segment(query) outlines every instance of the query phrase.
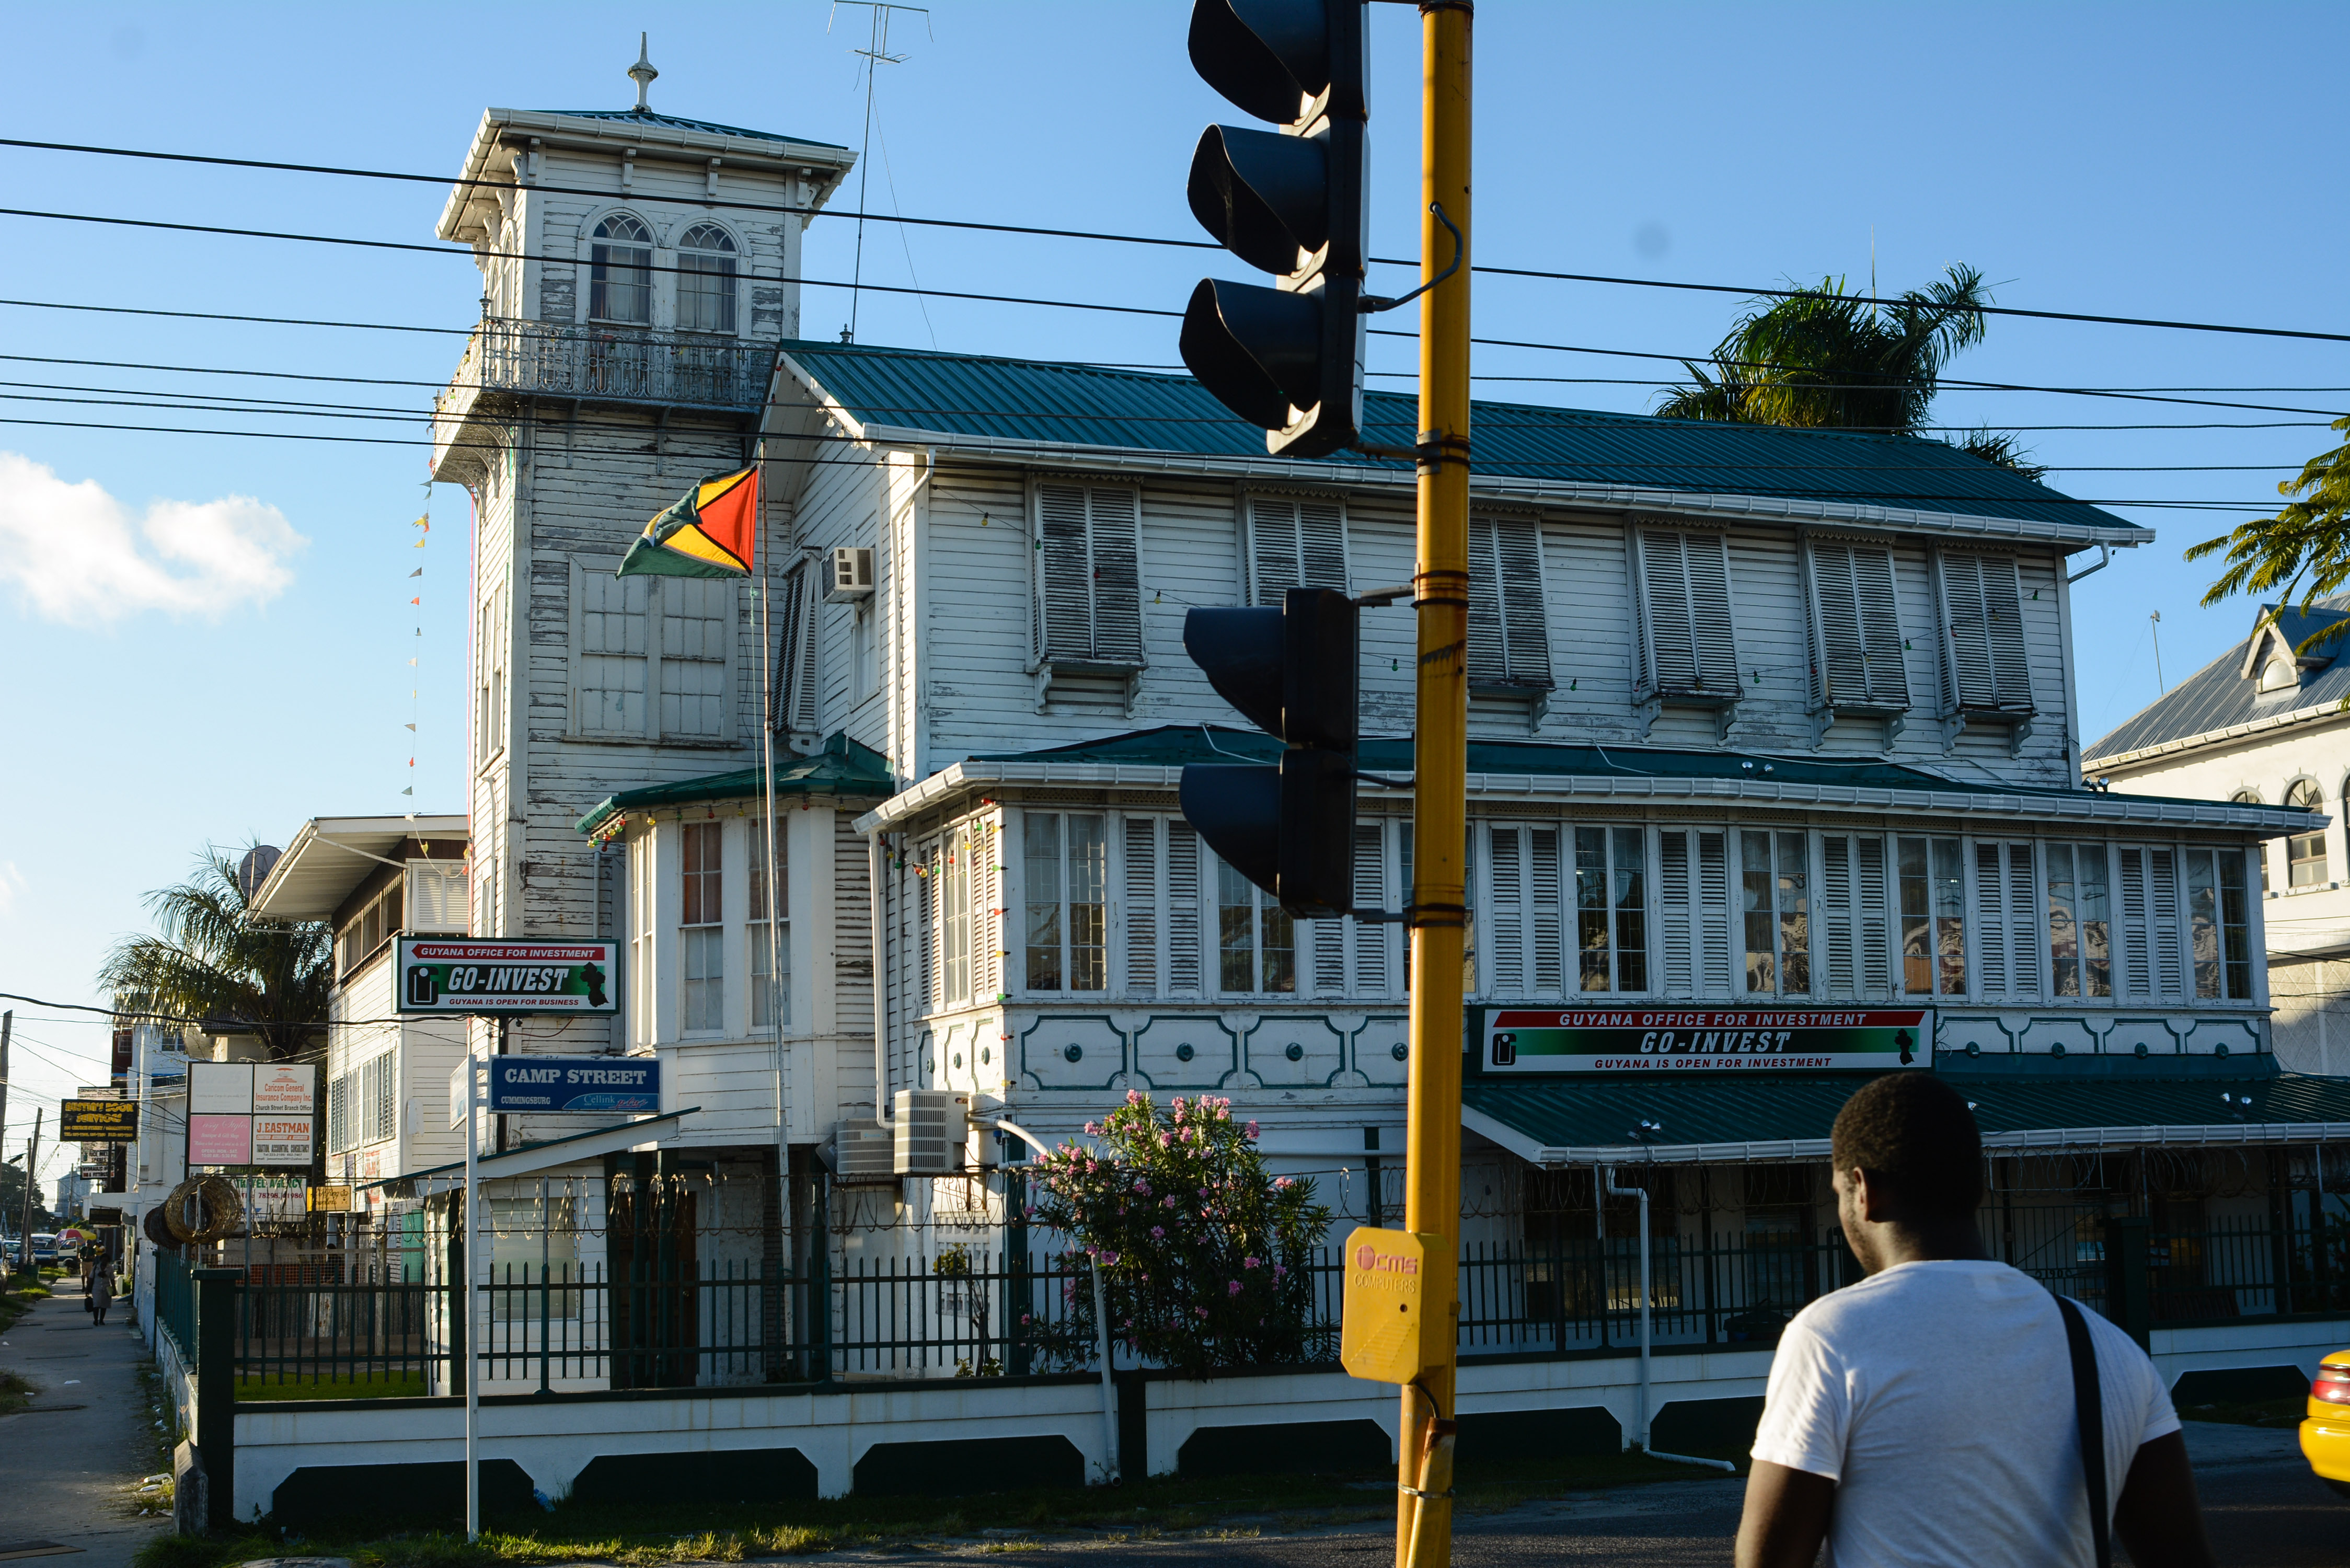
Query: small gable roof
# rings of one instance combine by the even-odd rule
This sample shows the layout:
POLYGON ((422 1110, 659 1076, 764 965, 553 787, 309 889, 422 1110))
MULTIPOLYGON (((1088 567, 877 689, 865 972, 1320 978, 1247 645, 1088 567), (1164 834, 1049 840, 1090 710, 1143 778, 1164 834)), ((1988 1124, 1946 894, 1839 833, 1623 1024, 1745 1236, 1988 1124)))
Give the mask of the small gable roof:
POLYGON ((2083 750, 2084 767, 2262 721, 2335 709, 2350 695, 2350 660, 2339 657, 2350 649, 2350 636, 2319 642, 2306 653, 2294 653, 2297 645, 2331 625, 2350 626, 2350 593, 2320 600, 2310 607, 2262 605, 2261 617, 2276 616, 2274 625, 2256 625, 2255 632, 2083 750), (2257 679, 2267 649, 2282 641, 2283 652, 2300 662, 2303 677, 2294 690, 2262 694, 2257 679))
MULTIPOLYGON (((823 750, 775 768, 775 787, 778 800, 824 796, 846 802, 872 803, 889 797, 897 787, 886 757, 837 732, 827 739, 823 750)), ((577 831, 593 836, 614 818, 634 811, 647 811, 700 802, 755 797, 764 799, 764 769, 754 767, 620 792, 602 801, 577 822, 577 831)))

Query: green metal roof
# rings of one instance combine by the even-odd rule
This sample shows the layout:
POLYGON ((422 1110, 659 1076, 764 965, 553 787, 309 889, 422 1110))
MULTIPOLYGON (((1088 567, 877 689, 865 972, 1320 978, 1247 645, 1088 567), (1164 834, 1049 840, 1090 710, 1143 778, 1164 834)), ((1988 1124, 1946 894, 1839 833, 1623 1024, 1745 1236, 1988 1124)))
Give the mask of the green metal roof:
MULTIPOLYGON (((893 794, 897 786, 884 756, 837 732, 817 753, 795 759, 775 771, 775 793, 779 798, 821 795, 876 802, 893 794)), ((755 767, 617 793, 590 810, 576 824, 577 831, 590 835, 615 814, 700 802, 760 796, 764 794, 764 770, 755 767)))
MULTIPOLYGON (((2281 1073, 2271 1057, 2203 1058, 1971 1059, 1939 1053, 1933 1070, 1970 1100, 1985 1137, 1993 1144, 2028 1142, 2030 1135, 2069 1129, 2196 1129, 2206 1142, 2241 1126, 2244 1141, 2273 1141, 2278 1128, 2350 1125, 2350 1080, 2281 1073)), ((1835 1116, 1865 1079, 1856 1075, 1772 1075, 1764 1078, 1553 1077, 1471 1074, 1463 1083, 1463 1106, 1548 1149, 1621 1149, 1637 1160, 1647 1145, 1660 1157, 1689 1158, 1692 1147, 1820 1143, 1829 1137, 1835 1116)))
POLYGON ((569 118, 626 122, 701 131, 748 139, 823 148, 846 151, 846 147, 812 139, 763 131, 630 108, 620 109, 561 110, 539 111, 569 118))
MULTIPOLYGON (((1658 419, 1642 415, 1482 401, 1472 405, 1476 470, 1483 474, 1721 494, 1808 500, 2054 523, 2135 536, 2133 524, 1930 438, 1658 419)), ((868 346, 795 341, 782 346, 791 359, 859 422, 974 438, 1263 459, 1264 431, 1235 417, 1189 376, 868 346)), ((1365 394, 1365 441, 1409 447, 1416 438, 1416 399, 1374 390, 1365 394)), ((1347 452, 1348 466, 1377 465, 1374 460, 1347 452)), ((1391 463, 1399 479, 1410 477, 1409 463, 1391 463)))

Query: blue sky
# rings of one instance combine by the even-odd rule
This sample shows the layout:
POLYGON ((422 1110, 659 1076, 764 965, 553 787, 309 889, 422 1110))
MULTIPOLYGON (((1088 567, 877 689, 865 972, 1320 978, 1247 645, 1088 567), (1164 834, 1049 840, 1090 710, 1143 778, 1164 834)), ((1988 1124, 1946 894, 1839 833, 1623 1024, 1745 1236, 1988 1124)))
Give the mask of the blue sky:
MULTIPOLYGON (((1966 260, 2012 306, 2338 330, 2346 220, 2334 194, 2335 143, 2297 73, 2342 54, 2350 16, 2340 5, 2026 5, 1935 6, 1487 4, 1478 17, 1478 259, 1562 270, 1755 285, 1841 274, 1908 288, 1966 260)), ((425 501, 421 448, 0 425, 0 659, 13 672, 0 789, 0 990, 87 1002, 98 959, 205 842, 283 841, 311 815, 461 808, 467 500, 439 486, 428 547, 412 549, 425 501)), ((639 29, 650 31, 657 109, 854 145, 862 134, 864 11, 786 0, 760 5, 55 6, 17 13, 5 136, 426 172, 452 172, 484 108, 624 108, 639 29)), ((937 0, 929 17, 899 15, 880 74, 869 204, 879 211, 1191 236, 1181 177, 1201 128, 1238 118, 1188 69, 1182 0, 1057 5, 937 0)), ((463 259, 0 217, 0 296, 460 328, 475 316, 476 275, 463 259)), ((0 306, 0 354, 390 379, 416 385, 364 387, 0 359, 0 379, 138 391, 167 388, 420 411, 455 364, 455 337, 163 320, 0 306)), ((1946 423, 2020 429, 2057 486, 2086 499, 2259 503, 2327 437, 2310 416, 2071 397, 1950 391, 1937 410, 1946 423), (2116 431, 2029 427, 2273 421, 2302 428, 2116 431), (2145 472, 2148 466, 2237 465, 2260 472, 2145 472)), ((443 189, 0 149, 9 206, 428 242, 443 189)), ((2157 694, 2147 612, 2161 611, 2161 666, 2173 683, 2241 636, 2249 608, 2197 609, 2207 573, 2178 549, 2249 515, 2115 505, 2163 536, 2083 584, 2075 602, 2085 736, 2095 737, 2157 694)), ((2064 386, 2350 387, 2343 346, 2005 318, 1950 371, 1969 379, 2064 386)), ((865 237, 869 280, 1178 307, 1203 267, 1200 254, 880 225, 865 237)), ((1737 310, 1733 296, 1484 278, 1475 304, 1481 334, 1651 353, 1701 354, 1737 310)), ((1172 366, 1169 321, 868 295, 860 341, 1172 366)), ((1417 183, 1418 30, 1409 7, 1373 6, 1375 253, 1408 253, 1417 183)), ((21 1002, 6 1145, 17 1148, 33 1106, 102 1073, 102 1030, 21 1002)), ((0 417, 421 437, 421 425, 0 400, 0 417)), ((1482 375, 1662 378, 1668 361, 1482 350, 1482 375)), ((1646 410, 1652 386, 1484 383, 1480 395, 1597 409, 1646 410)), ((854 228, 820 222, 806 249, 811 278, 847 275, 854 228)), ((803 321, 811 337, 837 334, 847 296, 811 288, 803 321)), ((2315 409, 2350 407, 2339 392, 2214 397, 2315 409)), ((1388 343, 1374 368, 1408 370, 1408 345, 1388 343)))

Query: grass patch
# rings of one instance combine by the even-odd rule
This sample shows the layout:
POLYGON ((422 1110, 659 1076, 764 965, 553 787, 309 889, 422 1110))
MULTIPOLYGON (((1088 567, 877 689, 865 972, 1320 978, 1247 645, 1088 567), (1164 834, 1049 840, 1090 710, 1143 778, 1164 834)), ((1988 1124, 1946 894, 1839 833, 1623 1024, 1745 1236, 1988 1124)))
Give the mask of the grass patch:
POLYGON ((2296 1427, 2307 1417, 2307 1397, 2296 1395, 2259 1400, 2225 1402, 2178 1407, 2178 1414, 2184 1419, 2269 1428, 2296 1427))
POLYGON ((236 1397, 246 1401, 298 1400, 307 1401, 425 1397, 428 1391, 423 1373, 375 1372, 348 1377, 307 1377, 280 1374, 244 1374, 236 1378, 236 1397))
POLYGON ((0 1292, 0 1333, 13 1326, 38 1301, 49 1298, 53 1293, 36 1279, 21 1274, 11 1274, 9 1289, 0 1292))
POLYGON ((0 1416, 14 1414, 30 1404, 36 1394, 34 1386, 20 1375, 0 1368, 0 1416))
MULTIPOLYGON (((1127 1542, 1165 1540, 1230 1541, 1392 1519, 1391 1471, 1299 1476, 1160 1477, 1113 1488, 1012 1490, 945 1499, 883 1495, 767 1504, 572 1502, 485 1520, 483 1538, 473 1546, 452 1530, 402 1529, 396 1521, 342 1521, 331 1531, 266 1530, 223 1538, 162 1537, 140 1547, 135 1568, 228 1568, 254 1558, 294 1553, 350 1557, 359 1568, 528 1568, 590 1562, 627 1568, 818 1553, 844 1548, 918 1548, 985 1533, 983 1553, 1035 1550, 1051 1535, 1076 1532, 1127 1542)), ((1456 1511, 1474 1514, 1605 1487, 1704 1479, 1708 1473, 1634 1454, 1607 1454, 1481 1466, 1456 1478, 1456 1511)))

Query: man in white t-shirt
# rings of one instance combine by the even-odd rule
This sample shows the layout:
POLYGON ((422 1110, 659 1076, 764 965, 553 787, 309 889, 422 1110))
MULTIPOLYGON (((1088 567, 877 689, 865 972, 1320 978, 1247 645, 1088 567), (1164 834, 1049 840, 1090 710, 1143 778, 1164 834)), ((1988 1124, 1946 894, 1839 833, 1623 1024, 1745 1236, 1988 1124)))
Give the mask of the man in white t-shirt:
MULTIPOLYGON (((1982 1195, 1981 1137, 1964 1098, 1928 1072, 1873 1079, 1847 1101, 1833 1127, 1834 1180, 1845 1237, 1868 1277, 1812 1303, 1784 1330, 1771 1371, 1736 1550, 1737 1568, 1810 1568, 1825 1541, 1827 1568, 1981 1568, 2091 1564, 2095 1554, 2067 1335, 2056 1298, 2032 1278, 1987 1256, 1973 1219, 1982 1195)), ((2138 1568, 2208 1568, 2211 1562, 2179 1421, 2147 1355, 2118 1328, 2084 1308, 2097 1363, 2112 1531, 2138 1568)))

